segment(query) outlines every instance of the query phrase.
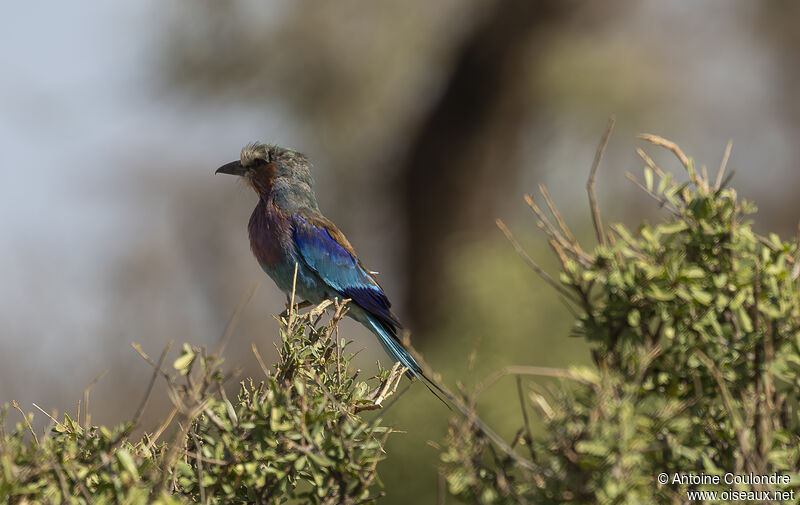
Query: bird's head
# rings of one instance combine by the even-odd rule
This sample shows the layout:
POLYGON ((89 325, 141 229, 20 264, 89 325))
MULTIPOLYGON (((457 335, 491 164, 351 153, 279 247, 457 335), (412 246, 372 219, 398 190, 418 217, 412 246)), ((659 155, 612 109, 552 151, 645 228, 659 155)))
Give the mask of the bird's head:
POLYGON ((239 176, 260 195, 268 195, 275 186, 293 186, 298 184, 307 185, 310 189, 312 182, 308 161, 304 155, 298 152, 277 146, 258 143, 252 143, 247 145, 241 150, 240 159, 226 164, 217 169, 215 173, 229 174, 239 176))

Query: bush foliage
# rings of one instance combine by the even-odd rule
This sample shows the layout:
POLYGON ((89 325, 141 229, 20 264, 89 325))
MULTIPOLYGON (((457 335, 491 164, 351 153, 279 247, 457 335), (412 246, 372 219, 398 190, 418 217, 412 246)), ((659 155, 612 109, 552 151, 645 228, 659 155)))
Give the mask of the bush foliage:
POLYGON ((243 380, 236 401, 229 401, 221 386, 226 377, 220 368, 221 358, 187 345, 169 373, 160 369, 162 364, 149 360, 166 379, 175 410, 158 432, 135 441, 128 438, 135 424, 129 422, 111 430, 101 427, 83 427, 66 415, 63 421, 53 420, 53 430, 38 439, 30 428, 31 415, 9 432, 0 432, 0 502, 24 504, 94 504, 281 503, 291 500, 317 504, 372 502, 380 494, 375 491, 377 480, 376 465, 384 456, 382 447, 391 430, 381 425, 379 417, 371 420, 360 417, 359 411, 375 408, 394 391, 403 370, 381 371, 378 377, 363 382, 349 364, 352 357, 338 338, 337 325, 346 309, 339 305, 326 326, 318 324, 328 302, 310 312, 282 317, 278 365, 261 381, 243 380), (158 440, 170 424, 175 433, 167 444, 158 440))
POLYGON ((574 333, 590 342, 596 367, 562 371, 569 383, 548 392, 537 388, 526 391, 516 458, 498 453, 469 421, 454 422, 442 457, 450 491, 468 503, 685 503, 689 490, 785 491, 797 486, 800 446, 797 392, 800 388, 800 309, 798 244, 755 234, 746 216, 756 211, 753 204, 740 200, 734 190, 726 187, 723 167, 713 181, 672 143, 655 136, 643 137, 674 152, 687 171, 689 180, 679 184, 640 150, 646 165, 643 180, 633 180, 667 212, 667 220, 657 225, 644 224, 635 232, 618 223, 605 231, 595 205, 592 209, 599 245, 587 251, 576 241, 543 189, 552 217, 544 213, 531 196, 527 198, 563 267, 556 282, 526 256, 531 265, 548 279, 577 314, 574 333), (723 475, 728 472, 741 475, 791 475, 791 485, 685 485, 671 482, 675 474, 723 475), (543 420, 545 435, 534 437, 525 409, 534 409, 543 420), (671 483, 660 485, 655 477, 665 472, 671 483))

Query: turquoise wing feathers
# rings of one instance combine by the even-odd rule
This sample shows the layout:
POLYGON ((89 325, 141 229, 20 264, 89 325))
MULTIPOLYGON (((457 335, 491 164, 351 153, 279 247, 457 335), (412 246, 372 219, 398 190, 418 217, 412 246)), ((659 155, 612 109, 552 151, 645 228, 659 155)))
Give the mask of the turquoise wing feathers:
POLYGON ((293 217, 293 240, 302 260, 329 286, 345 298, 347 298, 378 319, 382 323, 399 327, 399 323, 390 310, 391 304, 374 278, 362 265, 341 233, 328 221, 323 218, 304 216, 296 213, 293 217))

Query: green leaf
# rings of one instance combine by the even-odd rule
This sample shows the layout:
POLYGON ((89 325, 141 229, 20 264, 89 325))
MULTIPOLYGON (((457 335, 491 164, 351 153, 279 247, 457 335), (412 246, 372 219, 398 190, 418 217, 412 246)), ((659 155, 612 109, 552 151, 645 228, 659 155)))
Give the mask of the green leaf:
POLYGON ((665 302, 673 300, 675 297, 675 293, 671 291, 664 291, 659 288, 656 284, 651 284, 646 295, 653 300, 665 302))
POLYGON ((713 300, 713 296, 708 292, 698 288, 690 287, 690 292, 693 298, 699 303, 703 305, 709 305, 713 300))
POLYGON ((182 355, 177 358, 173 363, 173 367, 177 370, 182 371, 186 369, 192 363, 196 356, 188 344, 184 344, 183 351, 182 355))
POLYGON ((126 448, 121 448, 117 450, 115 455, 119 463, 136 481, 140 480, 137 466, 131 454, 126 448))
POLYGON ((667 235, 677 233, 685 230, 688 228, 688 224, 684 220, 680 220, 669 223, 662 224, 657 227, 658 232, 663 235, 667 235))
POLYGON ((641 317, 640 313, 636 308, 628 312, 627 321, 629 325, 634 328, 638 327, 641 321, 641 317))

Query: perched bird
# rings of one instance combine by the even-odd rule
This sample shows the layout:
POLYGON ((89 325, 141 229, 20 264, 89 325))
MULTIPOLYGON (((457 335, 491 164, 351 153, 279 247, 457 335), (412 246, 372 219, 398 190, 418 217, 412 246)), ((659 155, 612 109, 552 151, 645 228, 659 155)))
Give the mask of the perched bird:
POLYGON ((352 246, 339 229, 320 212, 313 189, 313 181, 308 160, 302 153, 276 146, 254 143, 243 147, 239 160, 221 166, 216 172, 240 176, 257 193, 259 200, 249 220, 249 237, 252 251, 262 268, 286 295, 292 293, 295 269, 297 273, 295 292, 298 297, 314 304, 333 298, 351 299, 348 315, 365 326, 375 334, 389 356, 409 369, 410 375, 427 380, 417 362, 401 343, 397 333, 401 325, 391 310, 391 304, 372 272, 360 262, 352 246))

